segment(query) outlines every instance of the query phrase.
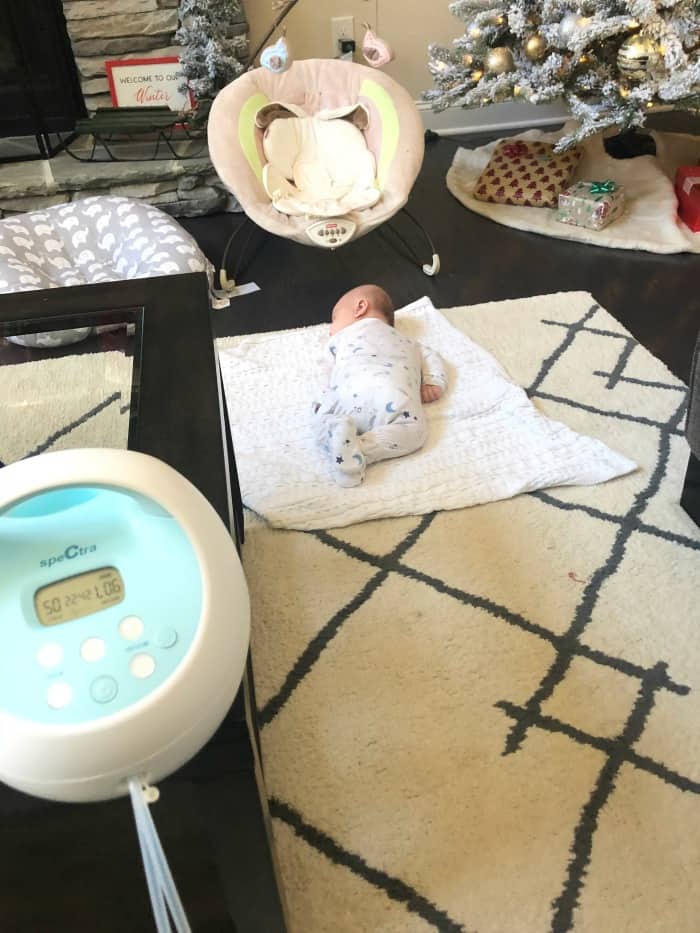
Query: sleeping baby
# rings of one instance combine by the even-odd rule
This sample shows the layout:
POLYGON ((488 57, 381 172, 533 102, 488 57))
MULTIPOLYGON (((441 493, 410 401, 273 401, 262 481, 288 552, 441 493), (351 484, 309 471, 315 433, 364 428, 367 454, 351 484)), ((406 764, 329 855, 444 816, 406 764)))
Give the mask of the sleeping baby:
POLYGON ((332 476, 338 484, 347 487, 362 484, 367 464, 409 454, 423 446, 427 436, 427 426, 421 404, 436 401, 446 389, 447 379, 443 362, 435 352, 402 335, 394 329, 394 308, 390 296, 377 285, 364 285, 353 289, 341 297, 333 309, 327 352, 328 386, 314 406, 317 441, 330 458, 332 476))

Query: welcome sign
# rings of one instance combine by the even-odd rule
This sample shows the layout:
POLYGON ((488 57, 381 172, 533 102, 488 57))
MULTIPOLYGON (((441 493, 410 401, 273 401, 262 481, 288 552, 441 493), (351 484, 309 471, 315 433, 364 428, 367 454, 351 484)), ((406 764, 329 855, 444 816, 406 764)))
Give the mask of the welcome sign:
POLYGON ((185 81, 178 56, 169 57, 142 59, 112 60, 105 62, 112 102, 115 107, 166 106, 177 112, 189 109, 194 106, 194 100, 190 91, 180 92, 179 87, 185 81))

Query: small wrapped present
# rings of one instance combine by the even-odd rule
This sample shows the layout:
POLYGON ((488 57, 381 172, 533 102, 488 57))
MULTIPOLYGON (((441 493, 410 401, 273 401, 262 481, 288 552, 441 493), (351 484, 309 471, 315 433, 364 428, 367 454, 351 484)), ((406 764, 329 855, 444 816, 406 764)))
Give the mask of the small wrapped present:
POLYGON ((578 181, 559 195, 557 219, 561 222, 596 230, 601 230, 620 216, 624 209, 624 187, 611 180, 602 181, 578 181))
POLYGON ((557 154, 553 145, 545 142, 516 139, 506 139, 499 142, 488 164, 475 184, 474 197, 479 200, 512 205, 543 207, 555 207, 560 192, 568 186, 580 158, 580 150, 573 149, 557 154))
POLYGON ((700 232, 700 166, 682 166, 677 169, 675 188, 678 201, 678 213, 681 220, 694 232, 700 232))

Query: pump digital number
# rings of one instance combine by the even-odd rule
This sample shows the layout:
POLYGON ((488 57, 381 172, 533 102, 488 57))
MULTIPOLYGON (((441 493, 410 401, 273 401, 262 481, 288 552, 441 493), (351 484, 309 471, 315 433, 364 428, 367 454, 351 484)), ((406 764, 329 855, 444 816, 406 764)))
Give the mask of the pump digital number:
POLYGON ((105 567, 60 580, 37 590, 34 597, 35 610, 40 623, 45 626, 51 626, 71 621, 118 604, 124 600, 125 590, 123 578, 115 567, 105 567))

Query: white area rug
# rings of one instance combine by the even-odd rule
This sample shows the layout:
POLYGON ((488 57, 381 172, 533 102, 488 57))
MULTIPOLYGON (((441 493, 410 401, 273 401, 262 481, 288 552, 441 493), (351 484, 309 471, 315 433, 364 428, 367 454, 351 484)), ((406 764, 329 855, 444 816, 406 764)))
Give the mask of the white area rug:
MULTIPOLYGON (((700 137, 688 135, 650 131, 656 143, 657 155, 624 160, 612 159, 605 151, 602 136, 591 137, 582 144, 583 154, 574 179, 602 180, 609 179, 625 186, 626 210, 622 217, 601 231, 594 231, 561 223, 556 220, 556 210, 552 209, 500 205, 476 200, 473 195, 477 179, 487 163, 499 140, 473 150, 458 148, 446 180, 448 189, 467 208, 502 224, 522 230, 609 247, 636 249, 659 253, 700 252, 700 233, 692 233, 677 217, 677 204, 673 183, 678 165, 695 165, 700 158, 700 137)), ((533 129, 513 138, 556 142, 564 132, 546 133, 533 129)))
MULTIPOLYGON (((328 325, 234 338, 219 342, 221 366, 244 503, 276 527, 308 530, 343 526, 366 520, 471 506, 550 486, 600 483, 633 470, 636 464, 597 441, 576 433, 560 422, 544 417, 489 353, 468 337, 470 326, 492 307, 488 305, 471 308, 468 314, 455 317, 456 328, 424 298, 396 313, 396 329, 439 352, 447 364, 449 388, 441 400, 423 407, 430 427, 427 444, 413 455, 372 465, 362 486, 349 489, 338 486, 331 477, 328 459, 317 447, 311 413, 322 375, 314 367, 328 340, 328 325)), ((540 315, 565 322, 579 319, 594 303, 587 293, 567 293, 511 302, 510 314, 540 315)))
POLYGON ((275 531, 249 515, 244 560, 253 603, 253 653, 264 767, 291 933, 565 933, 697 933, 700 896, 700 642, 697 633, 700 532, 678 505, 689 450, 682 433, 686 389, 606 313, 589 302, 579 315, 551 316, 552 305, 511 303, 445 312, 501 361, 548 414, 635 457, 640 470, 600 486, 561 488, 467 509, 365 523, 330 532, 275 531))
MULTIPOLYGON (((589 302, 579 317, 549 318, 550 307, 511 302, 445 313, 498 358, 548 415, 633 456, 641 469, 600 486, 562 488, 461 510, 360 524, 332 532, 275 531, 248 513, 244 559, 253 605, 253 657, 266 782, 271 801, 274 838, 291 933, 697 933, 700 886, 700 646, 697 625, 700 531, 677 505, 689 450, 682 434, 686 389, 605 312, 589 302)), ((0 368, 10 378, 0 386, 2 456, 7 457, 9 434, 50 399, 52 384, 77 376, 76 360, 56 360, 21 408, 16 367, 0 368)), ((23 442, 26 453, 59 444, 112 406, 115 389, 56 414, 47 403, 23 442)))
POLYGON ((129 407, 132 367, 130 359, 117 350, 97 353, 72 354, 59 358, 0 366, 0 463, 7 464, 31 455, 47 451, 84 446, 127 448, 129 426, 129 407))

